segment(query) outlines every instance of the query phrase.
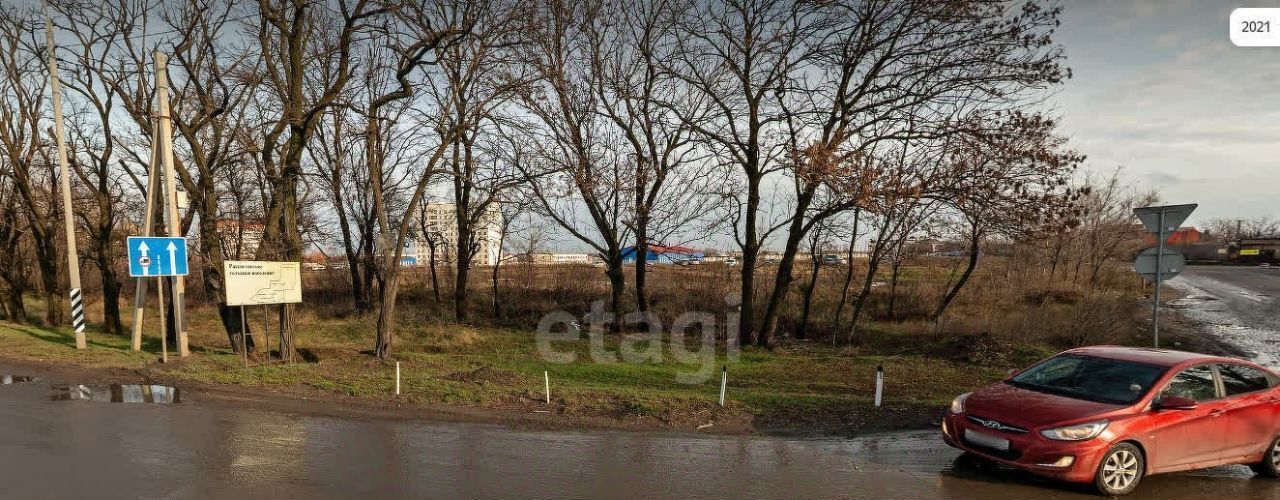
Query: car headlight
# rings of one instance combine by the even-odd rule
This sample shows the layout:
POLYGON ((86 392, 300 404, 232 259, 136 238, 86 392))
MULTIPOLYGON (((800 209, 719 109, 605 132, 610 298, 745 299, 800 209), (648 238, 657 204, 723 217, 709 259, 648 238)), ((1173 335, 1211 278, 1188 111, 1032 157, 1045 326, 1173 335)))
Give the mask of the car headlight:
POLYGON ((1109 420, 1099 420, 1080 424, 1074 425, 1042 430, 1041 435, 1049 439, 1064 441, 1081 441, 1095 438, 1105 430, 1109 424, 1109 420))
POLYGON ((956 397, 952 402, 950 406, 950 412, 953 414, 959 414, 964 413, 964 404, 966 400, 972 393, 965 393, 956 397))

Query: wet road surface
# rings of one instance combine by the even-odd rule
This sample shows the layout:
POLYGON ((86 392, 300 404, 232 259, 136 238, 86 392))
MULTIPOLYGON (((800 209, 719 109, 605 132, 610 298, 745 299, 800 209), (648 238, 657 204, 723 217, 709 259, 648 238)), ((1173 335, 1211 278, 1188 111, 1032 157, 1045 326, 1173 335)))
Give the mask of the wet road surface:
MULTIPOLYGON (((184 394, 173 404, 113 404, 111 398, 61 400, 50 398, 66 385, 90 382, 40 379, 0 387, 0 498, 321 498, 721 498, 1048 499, 1093 498, 1085 488, 1040 480, 1015 471, 967 466, 930 431, 871 436, 859 439, 812 440, 611 432, 549 432, 513 430, 495 426, 316 417, 200 401, 199 394, 184 394)), ((1255 478, 1242 466, 1150 478, 1131 499, 1280 499, 1280 482, 1255 478)))
POLYGON ((1240 350, 1256 362, 1280 370, 1280 268, 1264 268, 1252 266, 1190 266, 1179 276, 1169 281, 1167 286, 1180 292, 1184 297, 1170 301, 1167 305, 1199 329, 1240 350))

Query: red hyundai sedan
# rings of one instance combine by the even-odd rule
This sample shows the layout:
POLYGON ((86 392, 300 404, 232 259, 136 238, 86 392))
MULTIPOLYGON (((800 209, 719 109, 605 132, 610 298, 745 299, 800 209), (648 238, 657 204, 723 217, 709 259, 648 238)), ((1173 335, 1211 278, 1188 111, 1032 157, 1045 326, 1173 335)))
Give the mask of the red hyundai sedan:
POLYGON ((1259 474, 1277 478, 1280 465, 1280 377, 1268 369, 1242 360, 1160 349, 1101 346, 1069 350, 1030 367, 997 384, 955 398, 942 424, 943 439, 950 445, 977 456, 1045 476, 1073 482, 1092 483, 1106 495, 1128 494, 1147 475, 1233 464, 1247 464, 1259 474))

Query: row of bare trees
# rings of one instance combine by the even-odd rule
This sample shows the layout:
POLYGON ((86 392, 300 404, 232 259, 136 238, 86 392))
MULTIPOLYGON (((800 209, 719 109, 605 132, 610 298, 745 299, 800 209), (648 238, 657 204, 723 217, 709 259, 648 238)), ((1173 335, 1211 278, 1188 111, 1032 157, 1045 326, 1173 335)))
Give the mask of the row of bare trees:
MULTIPOLYGON (((944 219, 966 245, 967 264, 956 274, 933 317, 942 317, 979 262, 981 243, 992 238, 1027 239, 1069 231, 1085 196, 1069 182, 1083 157, 1067 147, 1039 106, 1070 74, 1054 36, 1061 8, 1039 1, 723 0, 179 0, 50 0, 48 11, 0 7, 0 88, 0 253, 7 316, 22 318, 21 295, 37 281, 46 295, 46 323, 60 323, 57 228, 61 208, 55 200, 41 26, 46 11, 57 29, 60 78, 66 83, 78 218, 87 258, 102 275, 105 330, 119 332, 120 239, 138 225, 155 118, 152 53, 170 54, 178 179, 191 201, 182 221, 185 233, 195 237, 205 295, 219 302, 225 295, 221 262, 234 257, 297 261, 311 248, 342 252, 355 310, 377 315, 375 354, 391 353, 404 249, 419 238, 451 260, 453 319, 468 321, 470 277, 490 213, 501 212, 504 227, 521 216, 593 250, 605 263, 611 314, 650 310, 645 258, 635 258, 634 283, 626 283, 627 252, 646 256, 648 245, 721 234, 741 252, 739 343, 773 346, 803 248, 836 234, 852 248, 870 239, 870 271, 845 276, 851 338, 881 262, 898 272, 905 244, 944 219), (454 239, 435 240, 421 217, 431 199, 452 202, 454 239), (263 243, 245 255, 224 246, 227 226, 241 232, 252 223, 263 224, 263 243), (759 255, 770 245, 782 249, 777 265, 764 266, 759 255)), ((280 307, 283 357, 294 356, 292 306, 280 307)), ((219 308, 229 336, 240 321, 224 304, 219 308)))

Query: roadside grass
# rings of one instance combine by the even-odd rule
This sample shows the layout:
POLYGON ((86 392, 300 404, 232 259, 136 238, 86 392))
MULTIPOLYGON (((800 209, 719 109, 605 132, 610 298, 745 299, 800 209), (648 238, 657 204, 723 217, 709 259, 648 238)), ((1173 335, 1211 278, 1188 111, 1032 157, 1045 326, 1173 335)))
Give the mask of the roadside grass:
MULTIPOLYGON (((817 432, 852 432, 847 423, 872 410, 876 366, 886 369, 885 407, 940 409, 958 392, 999 379, 1003 368, 951 361, 924 353, 890 356, 861 354, 856 350, 819 344, 798 344, 771 350, 746 348, 736 361, 727 360, 721 344, 712 358, 706 353, 694 363, 681 362, 673 353, 674 344, 665 339, 634 344, 639 351, 650 347, 651 359, 643 363, 595 362, 588 340, 552 344, 556 351, 574 355, 572 363, 550 363, 541 357, 533 331, 423 322, 402 326, 390 359, 379 360, 369 355, 373 330, 369 316, 321 320, 307 313, 298 314, 298 345, 318 361, 287 365, 254 356, 255 366, 244 368, 242 359, 232 352, 211 308, 190 309, 192 357, 178 360, 170 345, 171 363, 159 364, 160 342, 154 333, 146 336, 142 353, 130 351, 128 337, 89 332, 89 350, 76 351, 71 329, 0 323, 0 357, 95 368, 138 370, 141 374, 160 379, 303 392, 321 392, 379 400, 519 412, 541 411, 679 428, 710 422, 802 427, 817 432), (729 372, 726 409, 717 405, 721 368, 729 372), (399 361, 402 369, 402 396, 394 398, 394 364, 399 361), (543 371, 550 375, 552 405, 544 404, 543 371), (692 384, 679 382, 679 374, 697 378, 692 384)), ((932 417, 920 416, 872 422, 871 428, 925 426, 932 417)), ((263 326, 274 327, 274 318, 264 318, 261 311, 251 317, 258 346, 263 347, 263 326)), ((623 340, 608 336, 602 350, 617 357, 623 340)))

